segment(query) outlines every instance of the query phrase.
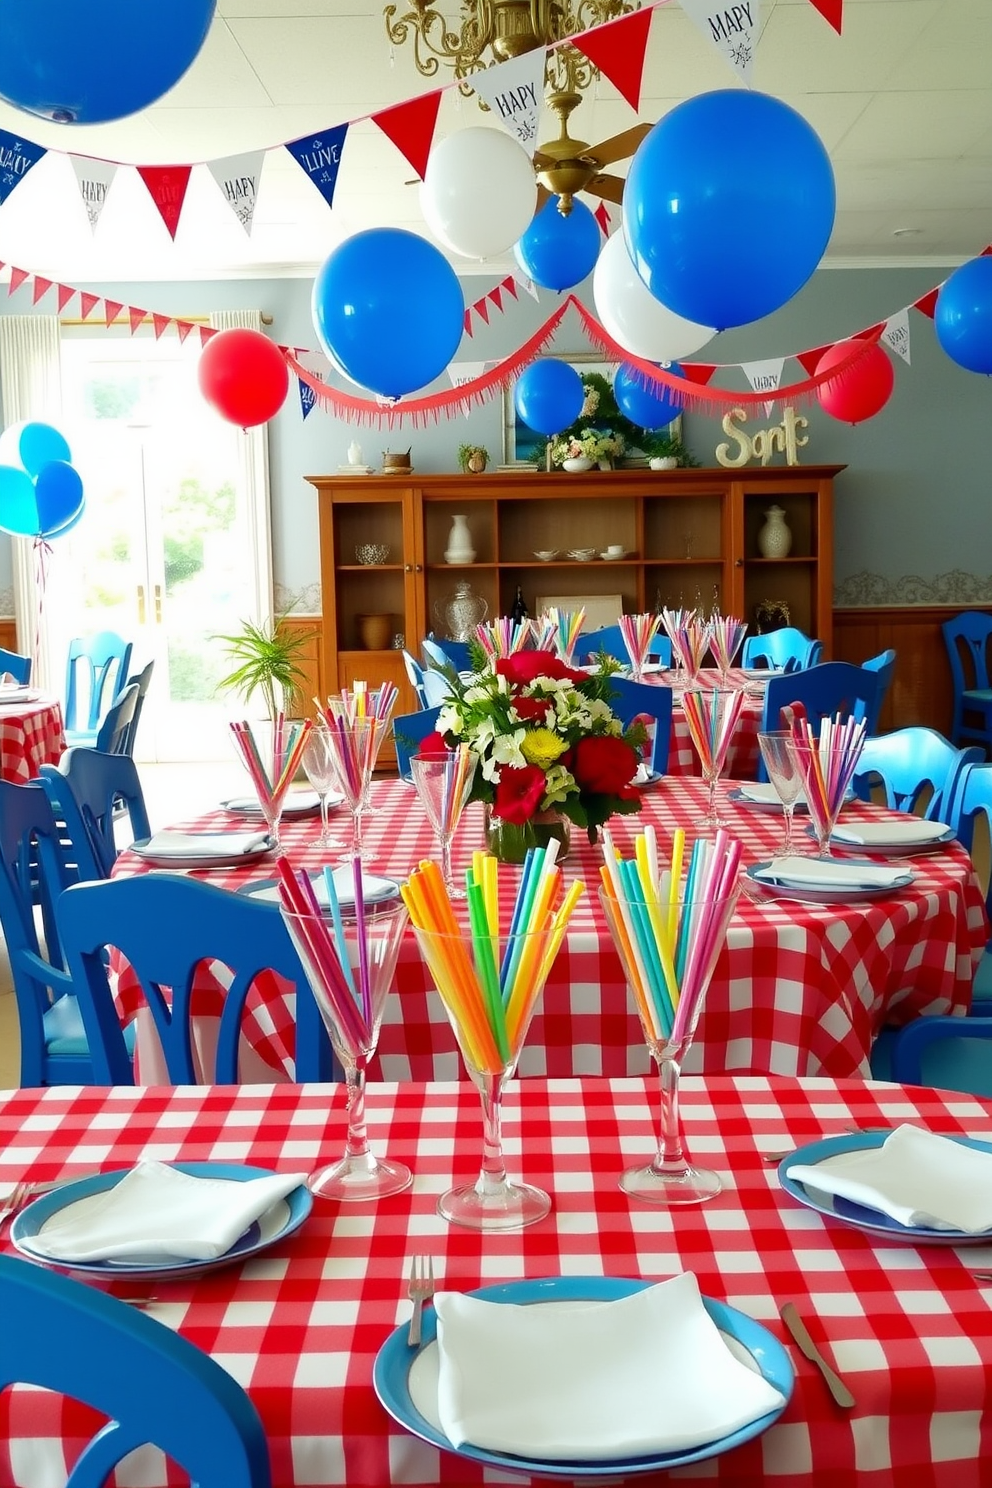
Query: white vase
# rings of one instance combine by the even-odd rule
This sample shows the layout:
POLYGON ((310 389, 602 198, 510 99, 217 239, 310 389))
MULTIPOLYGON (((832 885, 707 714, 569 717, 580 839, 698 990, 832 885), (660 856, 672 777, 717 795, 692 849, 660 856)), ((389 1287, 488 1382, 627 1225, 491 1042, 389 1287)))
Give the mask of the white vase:
POLYGON ((575 457, 562 460, 562 465, 564 470, 572 473, 589 471, 592 468, 593 462, 590 458, 584 457, 575 457))
POLYGON ((670 470, 678 468, 678 459, 674 456, 657 456, 650 458, 649 465, 652 470, 670 470))
POLYGON ((453 515, 451 528, 445 553, 445 560, 450 564, 469 564, 474 562, 476 556, 467 522, 467 514, 453 515))
POLYGON ((789 554, 792 543, 792 533, 785 521, 785 511, 777 506, 773 506, 765 511, 765 522, 757 536, 757 546, 762 556, 769 559, 783 559, 789 554))

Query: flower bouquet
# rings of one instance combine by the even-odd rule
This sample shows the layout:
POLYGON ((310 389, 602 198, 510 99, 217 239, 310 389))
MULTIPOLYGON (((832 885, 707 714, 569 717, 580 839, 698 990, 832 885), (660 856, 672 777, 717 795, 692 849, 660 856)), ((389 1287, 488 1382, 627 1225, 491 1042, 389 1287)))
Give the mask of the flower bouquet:
POLYGON ((605 460, 613 461, 623 456, 626 447, 623 436, 608 429, 587 428, 572 438, 562 438, 552 441, 551 454, 553 464, 560 465, 567 459, 587 458, 596 463, 605 460))

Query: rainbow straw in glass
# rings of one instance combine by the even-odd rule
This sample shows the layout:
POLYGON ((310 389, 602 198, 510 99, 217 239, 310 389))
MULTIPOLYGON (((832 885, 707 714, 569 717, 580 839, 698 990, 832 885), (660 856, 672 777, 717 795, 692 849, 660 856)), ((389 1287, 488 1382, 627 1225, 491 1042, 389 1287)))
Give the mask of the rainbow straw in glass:
POLYGON ((662 625, 662 616, 652 613, 644 613, 633 615, 622 614, 618 622, 622 637, 630 660, 633 680, 641 680, 644 667, 649 657, 651 644, 662 625))
POLYGON ((248 773, 264 816, 272 834, 278 842, 278 821, 288 789, 300 766, 312 720, 297 721, 287 724, 284 713, 280 712, 272 722, 272 758, 271 775, 263 759, 250 722, 246 720, 230 722, 234 746, 248 773))
POLYGON ((829 839, 853 778, 867 735, 867 720, 848 717, 843 723, 838 715, 834 719, 822 718, 816 733, 805 717, 794 717, 791 727, 793 748, 806 795, 811 821, 817 836, 820 856, 830 856, 829 839))
POLYGON ((748 628, 746 623, 731 616, 715 615, 709 621, 710 637, 710 648, 722 678, 725 681, 748 628))
POLYGON ((552 629, 550 639, 559 658, 568 665, 572 664, 576 644, 586 620, 586 611, 584 607, 574 610, 569 610, 552 605, 541 619, 550 621, 552 629))
POLYGON ((489 622, 482 622, 476 628, 476 637, 490 662, 524 650, 532 634, 532 621, 528 618, 517 621, 503 615, 489 622))

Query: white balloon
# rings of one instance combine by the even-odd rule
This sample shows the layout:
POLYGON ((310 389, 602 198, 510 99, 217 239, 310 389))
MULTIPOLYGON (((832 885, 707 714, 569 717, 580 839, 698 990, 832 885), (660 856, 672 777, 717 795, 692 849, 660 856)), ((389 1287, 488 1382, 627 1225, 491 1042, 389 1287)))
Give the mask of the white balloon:
POLYGON ((705 327, 685 319, 669 309, 653 296, 641 279, 629 255, 622 230, 617 231, 602 248, 594 270, 593 295, 599 318, 607 331, 624 349, 638 356, 656 362, 678 361, 705 345, 715 334, 715 328, 705 327))
POLYGON ((431 231, 443 246, 466 258, 481 259, 506 251, 518 240, 529 225, 536 211, 537 185, 531 160, 524 148, 504 130, 473 126, 456 132, 432 148, 420 194, 421 209, 431 231))

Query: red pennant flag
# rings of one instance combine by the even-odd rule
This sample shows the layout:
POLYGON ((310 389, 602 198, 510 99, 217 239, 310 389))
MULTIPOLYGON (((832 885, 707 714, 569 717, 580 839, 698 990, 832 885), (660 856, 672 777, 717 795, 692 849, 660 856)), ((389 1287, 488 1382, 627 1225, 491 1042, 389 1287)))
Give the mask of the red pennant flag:
POLYGON ((131 333, 133 335, 145 320, 147 312, 137 307, 129 306, 128 311, 131 333))
POLYGON ((193 323, 189 321, 177 319, 175 322, 180 343, 183 344, 193 328, 193 323))
POLYGON ((199 335, 201 343, 201 348, 206 346, 208 342, 215 333, 212 327, 206 326, 199 326, 199 335))
POLYGON ((91 293, 80 291, 81 311, 82 318, 85 320, 93 310, 99 301, 100 297, 91 293))
POLYGON ((489 293, 488 298, 495 306, 500 313, 503 313, 502 299, 500 286, 497 286, 489 293))
POLYGON ((30 276, 29 271, 18 268, 12 265, 10 270, 11 276, 8 291, 9 296, 13 294, 30 276))
POLYGON ((843 0, 810 0, 817 10, 839 35, 842 31, 843 9, 843 0))
POLYGON ((471 308, 466 308, 464 315, 464 331, 470 338, 473 334, 471 322, 471 308))
POLYGON ((913 303, 915 307, 927 316, 932 319, 934 318, 937 298, 939 291, 939 287, 933 289, 913 303))
POLYGON ((152 312, 152 319, 155 339, 158 340, 171 323, 171 318, 157 313, 152 312))
POLYGON ((105 319, 107 326, 113 324, 120 314, 123 308, 123 302, 116 302, 105 298, 105 319))
POLYGON ((704 386, 709 383, 716 370, 717 364, 693 363, 683 362, 681 366, 685 377, 693 383, 704 386))
POLYGON ((40 300, 48 291, 52 287, 53 281, 36 275, 34 282, 32 302, 37 305, 40 300))
POLYGON ((594 214, 594 216, 599 225, 604 236, 608 238, 611 219, 607 205, 605 201, 601 201, 594 214))
POLYGON ((485 296, 473 304, 472 308, 483 320, 487 326, 489 323, 489 318, 488 307, 485 296))
POLYGON ((76 292, 74 288, 60 283, 57 290, 57 298, 58 312, 61 313, 72 298, 76 292))
POLYGON ((849 338, 853 340, 877 340, 881 335, 885 328, 885 323, 883 322, 866 329, 855 333, 849 338))
POLYGON ((138 172, 145 184, 172 238, 175 238, 192 167, 188 165, 173 166, 138 166, 138 172))
POLYGON ((434 135, 442 90, 436 90, 372 115, 372 119, 401 152, 420 179, 424 179, 434 135))
POLYGON ((979 256, 992 256, 992 243, 984 248, 979 256))
POLYGON ((828 343, 795 355, 796 359, 810 378, 814 376, 819 362, 824 353, 832 348, 833 343, 828 343))
POLYGON ((639 110, 643 66, 651 21, 652 11, 648 9, 634 12, 615 21, 569 38, 570 43, 580 49, 635 110, 639 110))
POLYGON ((517 287, 515 279, 512 275, 508 275, 501 283, 501 288, 506 290, 511 294, 514 299, 517 299, 517 287))

